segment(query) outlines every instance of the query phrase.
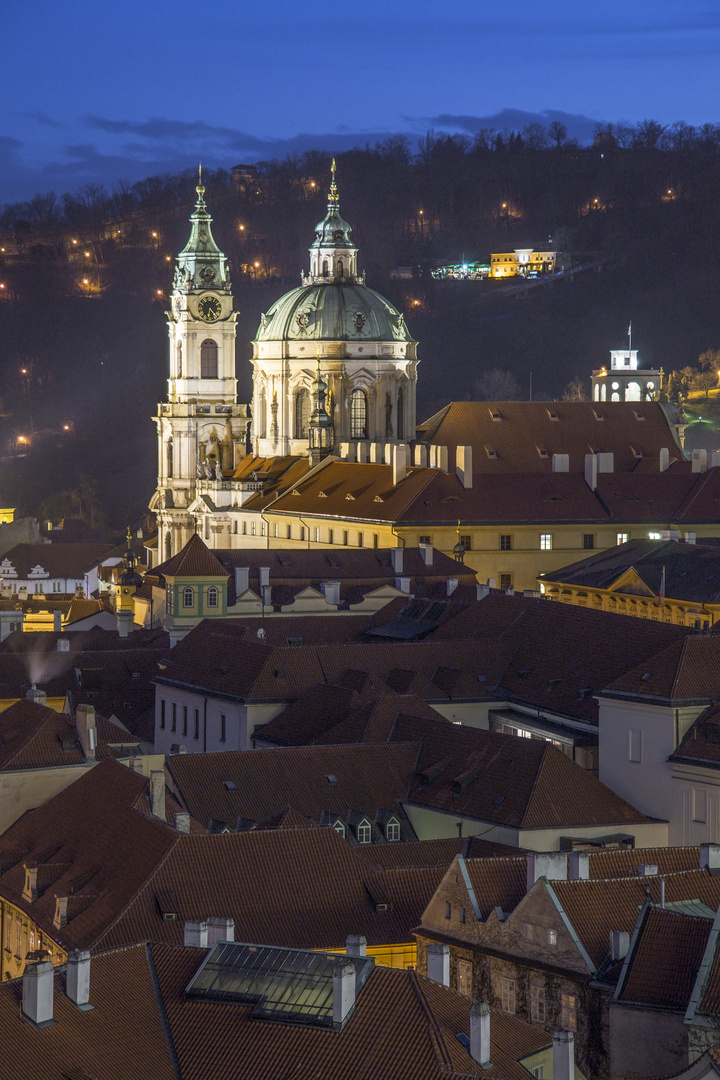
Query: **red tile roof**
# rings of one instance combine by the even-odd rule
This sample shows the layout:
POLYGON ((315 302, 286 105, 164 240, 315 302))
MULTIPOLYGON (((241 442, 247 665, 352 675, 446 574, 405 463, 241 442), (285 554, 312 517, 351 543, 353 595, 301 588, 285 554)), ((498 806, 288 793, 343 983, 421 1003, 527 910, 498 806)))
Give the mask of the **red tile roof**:
MULTIPOLYGON (((27 579, 35 566, 41 566, 51 578, 69 578, 82 579, 85 573, 101 562, 112 550, 112 545, 105 543, 63 543, 59 544, 18 544, 0 557, 0 561, 9 563, 16 571, 18 579, 27 579)), ((41 583, 48 579, 40 579, 41 583)))
POLYGON ((646 912, 630 961, 629 970, 618 1000, 680 1010, 687 1008, 713 924, 712 918, 701 918, 661 908, 651 907, 646 912))
POLYGON ((660 699, 666 701, 699 701, 720 699, 720 638, 716 635, 701 635, 691 634, 641 663, 606 686, 606 692, 611 695, 620 694, 635 697, 660 699))
MULTIPOLYGON (((54 768, 86 764, 82 751, 75 724, 71 718, 46 707, 27 700, 20 700, 0 714, 0 771, 54 768)), ((96 721, 97 738, 96 753, 97 760, 130 756, 137 751, 138 741, 132 734, 98 715, 96 721)))
POLYGON ((152 574, 156 576, 173 577, 226 577, 226 570, 197 534, 193 534, 189 541, 172 559, 153 568, 152 574))

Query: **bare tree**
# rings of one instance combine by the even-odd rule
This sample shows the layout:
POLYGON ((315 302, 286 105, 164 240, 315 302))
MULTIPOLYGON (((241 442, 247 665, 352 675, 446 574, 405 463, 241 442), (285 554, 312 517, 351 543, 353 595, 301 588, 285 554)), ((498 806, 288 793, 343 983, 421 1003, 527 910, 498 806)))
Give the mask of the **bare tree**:
POLYGON ((549 125, 547 130, 550 139, 555 145, 558 150, 567 142, 568 131, 566 125, 554 119, 549 125))
POLYGON ((492 401, 511 401, 520 399, 520 388, 516 377, 508 370, 497 368, 486 370, 473 384, 473 392, 477 400, 492 401))
POLYGON ((575 376, 566 386, 562 398, 563 401, 587 401, 588 397, 586 387, 586 383, 579 376, 575 376))

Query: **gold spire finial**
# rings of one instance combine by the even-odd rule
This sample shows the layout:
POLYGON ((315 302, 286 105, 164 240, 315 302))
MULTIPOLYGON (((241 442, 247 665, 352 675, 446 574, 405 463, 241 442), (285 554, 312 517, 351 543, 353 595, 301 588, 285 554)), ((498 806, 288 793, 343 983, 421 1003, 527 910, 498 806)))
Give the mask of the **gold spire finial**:
POLYGON ((336 162, 333 156, 331 166, 331 184, 329 198, 330 203, 337 205, 338 201, 338 194, 336 182, 336 162))
POLYGON ((198 177, 198 185, 196 186, 196 190, 199 195, 204 194, 205 189, 202 183, 202 166, 199 162, 198 177))
POLYGON ((131 531, 130 526, 127 527, 126 538, 129 546, 131 544, 132 540, 132 535, 131 531))

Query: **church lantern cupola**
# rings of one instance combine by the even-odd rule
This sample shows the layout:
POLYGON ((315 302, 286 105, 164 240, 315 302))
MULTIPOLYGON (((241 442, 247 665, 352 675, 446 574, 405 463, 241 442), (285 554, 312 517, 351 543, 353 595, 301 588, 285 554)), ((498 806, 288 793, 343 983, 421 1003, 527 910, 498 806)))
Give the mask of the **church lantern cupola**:
POLYGON ((316 378, 312 385, 313 410, 309 423, 309 439, 310 463, 312 468, 331 452, 333 444, 333 428, 332 421, 326 409, 327 383, 323 380, 320 368, 320 360, 318 356, 316 378))
POLYGON ((316 227, 314 241, 310 248, 311 262, 309 275, 302 275, 303 285, 309 285, 315 283, 338 283, 351 282, 357 280, 357 248, 350 236, 352 229, 348 222, 343 219, 339 210, 339 196, 336 181, 336 163, 333 157, 331 169, 331 183, 326 216, 316 227))

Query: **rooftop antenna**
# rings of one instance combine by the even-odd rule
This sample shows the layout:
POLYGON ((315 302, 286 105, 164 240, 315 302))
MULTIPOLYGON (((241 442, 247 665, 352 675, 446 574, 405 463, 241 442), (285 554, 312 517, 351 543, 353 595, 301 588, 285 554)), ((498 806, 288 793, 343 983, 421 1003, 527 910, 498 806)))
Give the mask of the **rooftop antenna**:
POLYGON ((631 355, 632 349, 632 322, 630 321, 628 329, 629 352, 631 355))

